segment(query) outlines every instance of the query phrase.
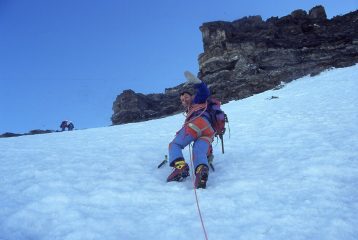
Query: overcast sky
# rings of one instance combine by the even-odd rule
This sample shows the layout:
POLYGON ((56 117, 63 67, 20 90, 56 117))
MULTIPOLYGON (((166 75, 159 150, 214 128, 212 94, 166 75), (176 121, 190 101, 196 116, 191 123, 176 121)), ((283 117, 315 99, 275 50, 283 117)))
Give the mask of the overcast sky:
POLYGON ((143 93, 162 93, 165 88, 175 86, 183 82, 183 70, 189 70, 198 73, 198 55, 203 52, 202 37, 199 28, 203 23, 217 20, 232 21, 250 15, 261 15, 264 20, 272 16, 285 16, 297 9, 309 10, 316 5, 323 5, 329 18, 357 10, 358 0, 338 1, 334 0, 318 1, 313 0, 297 1, 289 1, 197 0, 193 1, 185 0, 105 0, 0 0, 0 133, 9 132, 27 132, 33 129, 59 129, 60 122, 65 119, 72 120, 78 129, 111 125, 112 103, 123 90, 130 89, 143 93))

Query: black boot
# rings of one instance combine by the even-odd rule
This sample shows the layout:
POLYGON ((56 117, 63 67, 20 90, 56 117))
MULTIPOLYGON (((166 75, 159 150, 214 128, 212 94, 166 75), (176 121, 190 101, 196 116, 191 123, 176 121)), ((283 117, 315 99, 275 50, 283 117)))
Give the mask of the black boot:
POLYGON ((195 172, 196 174, 195 184, 195 188, 206 188, 206 183, 208 179, 209 171, 209 169, 207 165, 202 164, 197 167, 195 172))

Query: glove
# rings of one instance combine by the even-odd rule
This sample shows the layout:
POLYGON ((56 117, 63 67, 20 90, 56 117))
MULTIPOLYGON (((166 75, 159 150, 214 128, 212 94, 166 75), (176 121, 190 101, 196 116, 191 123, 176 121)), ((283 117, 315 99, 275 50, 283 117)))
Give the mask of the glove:
POLYGON ((187 71, 185 71, 184 74, 185 78, 186 76, 187 82, 186 81, 185 86, 189 84, 197 84, 201 83, 201 80, 194 76, 191 72, 187 71))

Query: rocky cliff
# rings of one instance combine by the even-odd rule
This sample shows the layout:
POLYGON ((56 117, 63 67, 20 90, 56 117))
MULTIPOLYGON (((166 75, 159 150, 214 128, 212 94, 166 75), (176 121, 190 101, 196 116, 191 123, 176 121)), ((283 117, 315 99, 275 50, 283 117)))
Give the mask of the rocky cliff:
POLYGON ((17 133, 7 132, 0 135, 0 139, 1 138, 16 137, 21 136, 31 135, 44 134, 56 132, 60 132, 61 131, 47 130, 35 129, 37 130, 32 130, 27 133, 17 133))
MULTIPOLYGON (((263 21, 260 16, 250 16, 231 22, 220 21, 205 23, 199 28, 203 35, 204 53, 199 55, 199 70, 198 77, 207 83, 213 94, 223 102, 240 99, 277 87, 283 82, 288 82, 309 74, 314 75, 333 67, 345 67, 350 66, 358 62, 358 10, 341 16, 337 16, 328 20, 323 6, 316 6, 309 11, 297 10, 286 16, 280 18, 273 17, 263 21)), ((111 119, 113 124, 118 124, 146 120, 170 115, 180 111, 180 103, 177 96, 184 86, 180 85, 166 90, 164 94, 157 94, 143 95, 128 89, 119 95, 113 104, 114 113, 111 119)))

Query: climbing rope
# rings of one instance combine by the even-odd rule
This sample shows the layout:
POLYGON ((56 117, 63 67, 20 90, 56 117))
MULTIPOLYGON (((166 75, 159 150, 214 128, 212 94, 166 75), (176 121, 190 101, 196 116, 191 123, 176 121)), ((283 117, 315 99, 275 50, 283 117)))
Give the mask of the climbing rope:
POLYGON ((192 178, 194 191, 195 195, 196 201, 198 212, 200 219, 202 227, 205 237, 206 240, 208 240, 207 232, 206 231, 202 216, 199 204, 199 202, 195 185, 195 171, 192 156, 192 148, 190 143, 189 146, 189 153, 191 165, 191 169, 193 170, 192 178))

